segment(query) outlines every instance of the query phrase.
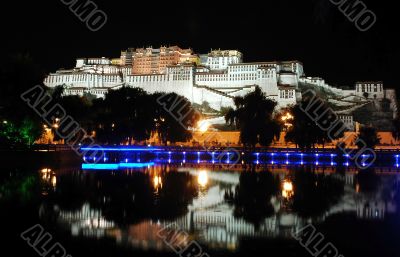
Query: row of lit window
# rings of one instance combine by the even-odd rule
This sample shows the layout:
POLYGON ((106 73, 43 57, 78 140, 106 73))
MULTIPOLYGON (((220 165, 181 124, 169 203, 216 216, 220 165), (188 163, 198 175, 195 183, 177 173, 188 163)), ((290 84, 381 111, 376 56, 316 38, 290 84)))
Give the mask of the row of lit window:
POLYGON ((280 98, 283 99, 290 99, 294 97, 294 90, 280 90, 280 98))

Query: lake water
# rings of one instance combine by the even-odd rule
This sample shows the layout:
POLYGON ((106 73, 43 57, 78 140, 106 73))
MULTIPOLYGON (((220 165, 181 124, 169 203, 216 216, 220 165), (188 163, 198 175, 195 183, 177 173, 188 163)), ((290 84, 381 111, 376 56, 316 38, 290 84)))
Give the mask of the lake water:
POLYGON ((200 246, 202 254, 213 256, 313 256, 293 235, 311 223, 315 227, 316 233, 322 233, 324 240, 313 246, 321 251, 327 243, 331 243, 343 256, 400 256, 400 219, 399 212, 400 190, 400 178, 392 162, 389 166, 359 171, 354 167, 343 165, 331 165, 329 155, 323 165, 311 165, 315 160, 303 165, 267 164, 269 165, 240 164, 234 165, 218 164, 202 160, 198 163, 195 158, 187 158, 194 161, 163 158, 163 163, 150 160, 118 160, 118 166, 97 166, 59 167, 51 164, 33 168, 17 168, 10 166, 3 168, 0 178, 0 200, 3 252, 2 256, 39 256, 19 235, 35 224, 40 224, 73 256, 143 256, 192 256, 186 252, 173 252, 183 250, 196 241, 200 246))

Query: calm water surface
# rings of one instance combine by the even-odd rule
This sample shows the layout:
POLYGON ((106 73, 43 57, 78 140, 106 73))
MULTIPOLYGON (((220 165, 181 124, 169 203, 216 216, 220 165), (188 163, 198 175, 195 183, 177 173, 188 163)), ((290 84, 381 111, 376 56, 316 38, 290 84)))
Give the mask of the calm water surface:
POLYGON ((74 256, 121 256, 126 255, 177 256, 160 236, 160 230, 173 226, 176 231, 184 232, 181 242, 184 247, 194 240, 200 243, 203 249, 211 256, 312 256, 293 238, 292 233, 311 223, 324 235, 326 242, 332 242, 342 255, 349 256, 400 256, 400 243, 399 188, 400 176, 395 172, 381 172, 380 168, 359 172, 345 167, 295 166, 231 166, 204 164, 184 164, 180 163, 111 170, 85 170, 80 167, 56 168, 51 166, 23 169, 11 167, 3 169, 0 182, 0 193, 1 223, 3 230, 2 242, 11 242, 3 247, 4 256, 38 256, 18 235, 38 222, 42 225, 74 256))

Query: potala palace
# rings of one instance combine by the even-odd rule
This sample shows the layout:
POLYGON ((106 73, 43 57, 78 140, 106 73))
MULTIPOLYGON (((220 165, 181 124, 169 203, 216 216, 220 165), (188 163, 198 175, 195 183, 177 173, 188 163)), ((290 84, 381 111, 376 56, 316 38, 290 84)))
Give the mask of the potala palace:
POLYGON ((73 69, 62 69, 48 75, 44 83, 49 87, 64 86, 66 95, 81 95, 88 93, 103 98, 108 91, 125 86, 142 88, 149 93, 160 92, 174 92, 184 96, 193 103, 202 104, 205 100, 214 110, 219 110, 223 107, 233 106, 233 100, 235 96, 242 96, 253 90, 258 85, 270 99, 275 100, 280 108, 295 104, 300 100, 302 90, 312 87, 323 94, 334 109, 348 125, 349 129, 354 129, 354 113, 358 111, 369 107, 381 114, 387 112, 383 117, 393 119, 397 114, 396 92, 392 89, 385 89, 382 82, 358 82, 351 89, 341 89, 330 86, 322 78, 306 77, 304 71, 302 62, 296 61, 284 61, 244 63, 242 52, 235 50, 213 50, 209 53, 197 55, 190 49, 184 49, 175 46, 171 47, 127 49, 121 52, 121 57, 115 59, 103 58, 78 58, 73 69))

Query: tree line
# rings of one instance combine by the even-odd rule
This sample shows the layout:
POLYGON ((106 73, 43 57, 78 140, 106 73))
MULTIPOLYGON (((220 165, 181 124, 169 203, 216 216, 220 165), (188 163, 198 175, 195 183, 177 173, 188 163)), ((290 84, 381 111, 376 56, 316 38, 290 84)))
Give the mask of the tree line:
MULTIPOLYGON (((107 145, 144 143, 156 134, 162 144, 190 141, 201 115, 187 98, 174 93, 156 93, 150 94, 139 88, 122 87, 116 90, 110 90, 104 98, 96 98, 88 93, 81 96, 67 96, 63 94, 63 86, 48 89, 52 96, 52 101, 60 104, 65 110, 68 115, 72 116, 87 133, 93 136, 98 143, 107 145), (178 114, 182 115, 183 119, 177 119, 178 114), (158 99, 163 99, 162 105, 158 99)), ((300 104, 279 110, 276 102, 268 98, 258 86, 254 91, 242 97, 235 97, 234 102, 234 108, 224 108, 225 122, 240 131, 240 141, 244 148, 267 147, 280 138, 281 130, 286 132, 285 141, 292 143, 302 150, 308 150, 331 142, 332 138, 301 110, 300 104), (291 117, 290 122, 282 118, 289 113, 291 117)), ((44 74, 28 55, 17 55, 2 63, 0 71, 0 148, 10 148, 30 146, 45 133, 45 128, 42 119, 21 100, 21 94, 36 85, 43 85, 44 74)), ((370 127, 362 127, 358 136, 363 139, 372 148, 380 142, 375 129, 370 127)), ((396 132, 400 126, 396 126, 394 134, 397 138, 400 133, 396 132)), ((56 130, 57 126, 50 129, 56 130)))

